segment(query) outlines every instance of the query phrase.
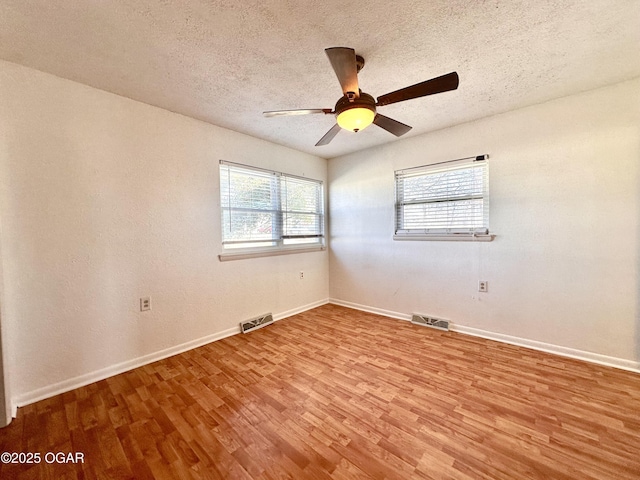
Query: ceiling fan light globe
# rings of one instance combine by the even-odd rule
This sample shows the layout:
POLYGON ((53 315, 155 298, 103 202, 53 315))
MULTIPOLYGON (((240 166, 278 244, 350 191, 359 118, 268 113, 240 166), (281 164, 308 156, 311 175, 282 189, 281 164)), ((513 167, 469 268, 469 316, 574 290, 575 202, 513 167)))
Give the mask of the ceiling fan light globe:
POLYGON ((343 129, 357 132, 364 129, 373 122, 375 115, 375 111, 366 107, 355 107, 343 111, 337 115, 337 122, 343 129))

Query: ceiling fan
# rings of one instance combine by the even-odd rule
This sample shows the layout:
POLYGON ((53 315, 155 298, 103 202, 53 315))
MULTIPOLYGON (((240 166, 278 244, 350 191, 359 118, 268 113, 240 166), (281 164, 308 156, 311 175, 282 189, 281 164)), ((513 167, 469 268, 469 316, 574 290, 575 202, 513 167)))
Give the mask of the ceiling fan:
POLYGON ((262 112, 265 117, 317 114, 332 114, 336 116, 337 123, 317 142, 316 146, 328 145, 342 128, 355 132, 362 130, 373 123, 399 137, 410 131, 412 127, 378 113, 375 108, 387 105, 421 97, 457 89, 459 82, 458 74, 454 72, 388 93, 375 99, 369 94, 362 92, 359 88, 357 75, 364 66, 364 59, 355 53, 354 49, 342 47, 325 48, 326 54, 342 88, 343 95, 336 103, 334 109, 306 109, 271 111, 262 112))

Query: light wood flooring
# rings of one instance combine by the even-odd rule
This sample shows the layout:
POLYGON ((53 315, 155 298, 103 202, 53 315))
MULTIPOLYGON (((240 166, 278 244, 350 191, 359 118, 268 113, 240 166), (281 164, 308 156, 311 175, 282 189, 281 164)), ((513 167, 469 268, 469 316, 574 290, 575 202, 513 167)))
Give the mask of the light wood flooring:
POLYGON ((537 479, 623 480, 640 479, 640 375, 449 332, 443 332, 328 304, 245 335, 237 335, 19 409, 18 416, 6 429, 0 429, 0 452, 83 452, 85 463, 24 465, 0 464, 0 478, 5 479, 397 479, 537 479))

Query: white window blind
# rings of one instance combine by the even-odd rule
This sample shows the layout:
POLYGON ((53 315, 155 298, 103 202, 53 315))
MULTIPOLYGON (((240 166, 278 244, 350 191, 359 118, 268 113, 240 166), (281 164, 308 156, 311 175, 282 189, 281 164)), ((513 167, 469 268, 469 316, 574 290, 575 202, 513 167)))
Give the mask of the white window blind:
POLYGON ((295 245, 324 244, 324 218, 323 183, 319 181, 224 161, 220 161, 220 183, 222 219, 222 243, 225 248, 286 247, 295 245))
POLYGON ((489 195, 487 154, 482 156, 395 171, 396 191, 396 237, 416 235, 486 235, 489 231, 489 195))

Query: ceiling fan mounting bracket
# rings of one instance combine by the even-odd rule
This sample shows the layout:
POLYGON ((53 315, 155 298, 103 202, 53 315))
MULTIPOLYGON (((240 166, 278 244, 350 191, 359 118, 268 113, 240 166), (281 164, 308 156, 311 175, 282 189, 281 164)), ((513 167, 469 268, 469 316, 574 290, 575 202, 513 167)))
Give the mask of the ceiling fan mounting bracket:
POLYGON ((356 55, 356 63, 357 73, 358 73, 364 68, 365 62, 364 58, 362 56, 358 55, 356 55))

